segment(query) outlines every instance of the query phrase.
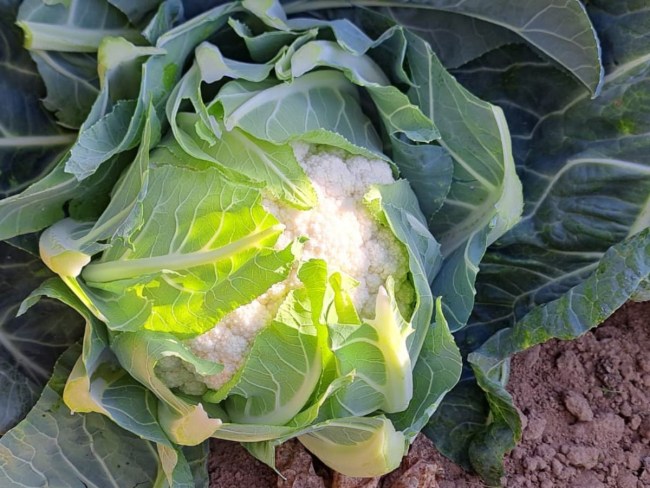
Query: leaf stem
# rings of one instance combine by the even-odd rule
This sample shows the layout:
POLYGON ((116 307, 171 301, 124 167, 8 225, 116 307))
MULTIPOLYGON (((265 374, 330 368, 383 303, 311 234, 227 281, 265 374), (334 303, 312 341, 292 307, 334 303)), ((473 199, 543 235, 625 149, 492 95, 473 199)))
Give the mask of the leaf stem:
POLYGON ((184 254, 171 254, 159 256, 118 261, 90 264, 84 268, 82 275, 85 281, 99 283, 131 278, 143 275, 159 272, 163 270, 176 271, 211 263, 228 257, 252 247, 262 240, 282 232, 285 227, 281 224, 277 224, 239 239, 219 248, 206 251, 200 251, 184 254))

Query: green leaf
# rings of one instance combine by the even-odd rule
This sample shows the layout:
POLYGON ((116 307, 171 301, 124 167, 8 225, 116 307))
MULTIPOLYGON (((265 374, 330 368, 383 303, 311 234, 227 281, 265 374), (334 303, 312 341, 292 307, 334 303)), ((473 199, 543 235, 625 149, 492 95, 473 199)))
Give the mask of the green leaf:
POLYGON ((406 180, 399 180, 395 183, 388 185, 378 185, 366 194, 365 201, 375 216, 386 222, 397 238, 406 248, 409 259, 409 268, 415 292, 415 303, 410 315, 410 321, 413 332, 406 340, 412 363, 416 361, 421 347, 432 319, 433 309, 433 299, 429 285, 439 271, 441 265, 440 246, 426 228, 426 222, 419 208, 418 203, 406 180))
MULTIPOLYGON (((154 105, 160 120, 164 121, 163 110, 172 89, 181 76, 181 68, 196 45, 203 41, 225 24, 228 16, 237 7, 234 2, 216 7, 168 31, 159 37, 155 48, 139 48, 131 46, 122 60, 115 62, 113 68, 118 68, 123 64, 132 65, 133 61, 143 56, 152 56, 143 63, 139 78, 139 93, 135 100, 122 100, 119 109, 111 106, 111 110, 106 110, 108 99, 108 89, 101 93, 82 132, 83 136, 73 148, 71 157, 67 164, 66 169, 81 179, 91 174, 110 157, 133 147, 138 144, 150 104, 154 105), (109 136, 113 139, 97 139, 86 132, 91 128, 103 136, 109 136)), ((122 86, 134 86, 137 82, 126 84, 121 77, 122 86)), ((119 49, 116 55, 123 52, 119 49)))
POLYGON ((319 31, 326 30, 331 30, 337 42, 341 47, 349 52, 356 54, 363 54, 372 47, 373 41, 361 28, 347 19, 337 19, 324 21, 319 19, 309 18, 292 18, 287 20, 287 24, 291 29, 303 31, 304 30, 318 29, 319 31))
POLYGON ((413 384, 412 367, 406 342, 407 336, 413 332, 409 323, 404 320, 395 300, 393 283, 389 280, 388 289, 380 288, 377 297, 375 319, 365 321, 361 324, 328 324, 331 348, 337 361, 337 370, 340 375, 355 375, 352 383, 338 391, 324 407, 327 417, 363 416, 378 410, 393 413, 405 410, 413 395, 413 384))
POLYGON ((143 201, 147 192, 150 160, 149 153, 159 140, 161 128, 155 112, 151 106, 143 131, 139 149, 134 160, 126 170, 121 179, 113 189, 110 202, 88 235, 84 237, 87 246, 89 239, 96 241, 102 241, 110 238, 114 239, 119 238, 128 243, 133 232, 143 224, 143 201))
MULTIPOLYGON (((612 303, 632 297, 637 284, 630 276, 638 268, 634 258, 625 258, 619 248, 630 254, 643 253, 638 233, 648 226, 648 195, 650 194, 647 145, 648 118, 643 108, 649 71, 647 43, 636 34, 637 23, 647 21, 645 8, 626 1, 616 6, 596 6, 590 12, 597 19, 604 45, 630 49, 616 49, 616 56, 624 62, 619 66, 608 62, 608 73, 599 99, 589 100, 589 92, 524 48, 503 48, 456 72, 461 81, 472 90, 503 104, 506 114, 516 129, 513 140, 525 190, 524 220, 497 242, 483 260, 477 284, 477 305, 470 326, 457 335, 457 341, 467 353, 477 348, 498 330, 514 326, 515 328, 499 333, 488 344, 491 349, 503 335, 504 355, 509 343, 535 342, 538 334, 561 334, 557 327, 565 323, 575 328, 572 332, 561 332, 567 338, 597 324, 613 311, 612 303), (593 305, 593 311, 582 307, 590 297, 580 296, 583 290, 596 293, 595 283, 616 282, 611 286, 612 296, 593 305), (640 10, 624 19, 611 13, 640 10), (625 271, 620 260, 632 259, 635 264, 625 271), (560 318, 554 323, 546 313, 554 309, 560 318), (640 246, 635 252, 624 239, 640 246)), ((465 383, 472 395, 458 392, 456 401, 440 408, 440 418, 463 425, 448 434, 432 422, 435 441, 444 453, 468 462, 468 451, 477 469, 495 479, 503 453, 513 446, 519 429, 510 399, 493 383, 507 369, 507 361, 499 361, 488 367, 478 355, 476 361, 486 366, 476 373, 488 399, 469 376, 465 383), (462 422, 462 411, 477 414, 471 422, 462 422), (492 417, 495 423, 486 428, 484 425, 492 417)))
POLYGON ((408 406, 404 411, 392 414, 388 416, 397 430, 401 431, 409 442, 413 442, 421 430, 425 427, 445 396, 458 382, 462 368, 461 356, 442 312, 441 301, 439 298, 436 303, 436 311, 435 322, 429 327, 418 358, 413 370, 413 387, 414 395, 408 406))
POLYGON ((435 443, 436 448, 447 457, 470 472, 473 468, 470 461, 469 446, 473 437, 483 429, 490 414, 490 409, 483 390, 478 386, 474 377, 465 375, 451 391, 446 394, 428 424, 423 428, 422 432, 435 443))
POLYGON ((67 380, 63 393, 63 399, 67 407, 76 413, 96 412, 105 415, 121 427, 142 438, 171 447, 169 440, 157 421, 157 400, 151 391, 128 375, 119 365, 109 350, 109 344, 106 326, 97 319, 59 279, 52 279, 45 282, 24 301, 21 307, 21 312, 25 312, 44 297, 58 300, 77 312, 86 322, 82 351, 67 380))
MULTIPOLYGON (((508 114, 519 129, 515 137, 525 195, 524 215, 521 223, 496 243, 483 262, 477 285, 478 295, 472 334, 481 335, 474 341, 479 343, 500 328, 512 325, 537 305, 555 299, 590 275, 607 249, 648 226, 650 222, 650 163, 646 133, 650 128, 650 120, 643 109, 650 69, 646 54, 639 54, 607 74, 600 98, 591 101, 587 91, 573 85, 548 64, 529 65, 537 59, 530 53, 512 50, 483 60, 490 65, 468 66, 467 76, 461 72, 461 80, 475 78, 479 84, 490 83, 494 88, 487 95, 508 101, 508 114), (510 82, 533 84, 539 79, 553 81, 546 98, 536 103, 538 116, 532 118, 529 109, 534 100, 510 90, 510 82)), ((625 33, 612 30, 608 35, 619 36, 625 33)))
POLYGON ((154 446, 119 428, 105 417, 98 414, 72 415, 63 402, 62 397, 63 386, 80 352, 80 347, 72 347, 61 357, 49 382, 36 406, 20 424, 3 436, 0 442, 0 485, 6 485, 76 487, 82 484, 89 487, 126 486, 137 484, 153 485, 157 470, 157 457, 154 446))
POLYGON ((430 11, 426 13, 417 8, 393 8, 384 12, 400 24, 429 43, 444 66, 448 69, 456 68, 492 50, 508 44, 521 42, 521 38, 513 31, 504 26, 460 13, 454 13, 442 11, 430 11))
POLYGON ((292 81, 273 85, 234 81, 224 85, 214 103, 220 103, 224 111, 224 122, 226 130, 237 127, 257 138, 280 144, 296 140, 339 147, 349 152, 375 158, 386 159, 381 152, 381 143, 370 122, 360 110, 357 90, 343 75, 331 70, 323 70, 304 75, 292 81), (305 98, 311 101, 309 105, 304 103, 305 98))
POLYGON ((141 0, 137 2, 133 2, 129 0, 108 0, 109 3, 124 13, 129 20, 134 25, 139 24, 150 12, 154 10, 162 3, 161 0, 141 0))
POLYGON ((242 0, 242 6, 254 14, 267 25, 278 30, 288 30, 288 26, 286 24, 287 18, 284 10, 278 0, 242 0))
MULTIPOLYGON (((27 188, 23 192, 0 201, 0 239, 7 239, 17 236, 41 230, 61 219, 65 216, 64 205, 72 200, 84 203, 79 205, 85 214, 92 218, 98 209, 107 203, 108 193, 118 178, 124 166, 124 160, 118 158, 106 164, 96 173, 80 183, 73 175, 65 173, 63 159, 58 163, 50 173, 27 188)), ((71 210, 75 210, 75 201, 71 205, 71 210)))
POLYGON ((309 305, 305 305, 306 293, 302 290, 297 290, 290 293, 283 303, 277 317, 257 335, 240 374, 236 385, 232 388, 224 405, 227 412, 233 422, 252 424, 283 425, 290 421, 305 406, 317 384, 320 377, 322 356, 315 326, 310 321, 309 305))
POLYGON ((32 50, 30 53, 47 88, 47 97, 42 101, 46 108, 54 113, 59 123, 66 127, 73 128, 79 128, 87 116, 99 92, 96 57, 87 53, 73 53, 38 50, 32 50))
POLYGON ((132 100, 121 100, 116 103, 110 112, 101 117, 97 122, 82 130, 78 139, 71 151, 70 158, 66 163, 66 172, 73 174, 81 180, 94 173, 99 165, 97 161, 105 162, 105 154, 117 154, 113 151, 114 141, 123 139, 128 131, 136 106, 136 102, 132 100))
POLYGON ((329 421, 314 427, 310 432, 299 437, 300 442, 330 468, 351 477, 370 477, 383 475, 397 468, 406 452, 407 444, 402 433, 395 430, 390 420, 383 417, 352 417, 329 421))
POLYGON ((120 239, 129 245, 131 234, 143 224, 143 201, 147 190, 150 148, 159 140, 160 127, 154 111, 150 109, 140 148, 135 159, 125 172, 122 178, 113 189, 111 201, 95 223, 81 222, 71 219, 63 219, 44 231, 40 236, 39 245, 40 256, 50 269, 65 279, 76 278, 80 273, 82 268, 89 263, 91 257, 107 247, 103 242, 109 239, 120 239))
MULTIPOLYGON (((195 141, 204 155, 220 167, 225 167, 230 173, 240 174, 266 188, 271 195, 297 208, 306 209, 313 207, 318 200, 310 180, 296 159, 292 147, 288 144, 279 145, 258 139, 237 128, 228 131, 222 131, 219 138, 212 146, 200 141, 195 141)), ((187 119, 179 125, 187 134, 192 127, 182 128, 189 125, 192 119, 187 119)))
POLYGON ((432 117, 442 136, 440 143, 454 158, 453 180, 443 206, 429 219, 429 227, 440 243, 444 259, 442 267, 432 285, 433 294, 442 296, 445 314, 452 330, 460 329, 466 322, 473 306, 474 282, 480 261, 487 246, 514 224, 518 220, 521 210, 521 185, 515 173, 508 129, 503 112, 498 108, 480 100, 461 87, 444 69, 427 44, 407 32, 409 43, 407 54, 415 87, 411 89, 411 95, 425 113, 432 117), (435 86, 436 96, 430 95, 435 86))
MULTIPOLYGON (((161 2, 158 9, 147 25, 142 31, 143 36, 154 46, 157 42, 158 38, 181 22, 183 18, 183 5, 181 0, 168 0, 161 2)), ((128 2, 129 7, 135 4, 128 2)))
POLYGON ((0 389, 0 435, 6 432, 24 417, 35 402, 50 374, 57 357, 69 346, 77 341, 83 332, 83 326, 72 310, 52 300, 44 301, 24 315, 17 317, 21 301, 46 277, 51 276, 37 258, 3 243, 0 246, 0 309, 2 313, 0 324, 0 389))
POLYGON ((216 144, 222 130, 214 115, 210 114, 203 100, 201 88, 203 83, 213 83, 218 82, 225 78, 244 79, 250 81, 261 81, 267 78, 272 68, 272 64, 260 64, 246 63, 226 58, 217 47, 204 41, 195 50, 195 62, 174 88, 167 102, 166 113, 174 135, 185 151, 198 158, 212 160, 191 137, 195 132, 210 145, 216 144), (190 101, 200 120, 196 121, 194 130, 182 130, 178 124, 179 111, 182 103, 186 99, 190 101))
POLYGON ((157 377, 155 370, 157 363, 165 357, 175 356, 192 365, 198 374, 205 375, 217 374, 222 369, 221 365, 199 358, 172 335, 159 332, 142 331, 138 332, 125 332, 117 335, 110 347, 123 368, 136 380, 158 398, 157 416, 159 424, 172 442, 180 445, 195 446, 206 440, 223 422, 218 418, 210 418, 201 404, 193 404, 178 396, 157 377))
POLYGON ((121 37, 133 41, 138 41, 142 39, 140 33, 129 24, 127 19, 120 12, 107 2, 100 0, 70 0, 67 4, 46 2, 41 0, 27 0, 22 3, 18 16, 18 24, 23 30, 25 34, 25 46, 31 50, 45 50, 65 52, 95 52, 103 38, 108 36, 121 37))
POLYGON ((234 18, 228 20, 229 25, 237 35, 243 39, 247 49, 253 61, 263 63, 271 61, 278 53, 282 47, 289 44, 299 36, 299 33, 288 31, 264 31, 256 35, 254 35, 248 25, 234 18))
POLYGON ((397 165, 401 174, 409 183, 418 199, 419 205, 427 222, 443 205, 452 183, 453 171, 453 161, 448 152, 441 146, 430 144, 410 144, 397 137, 391 137, 393 159, 397 165))
POLYGON ((648 29, 650 22, 650 10, 646 3, 627 0, 616 2, 609 2, 605 0, 593 0, 588 3, 588 14, 597 31, 598 35, 602 40, 603 50, 603 60, 607 72, 611 72, 619 66, 624 66, 631 62, 635 63, 640 58, 647 56, 650 33, 648 29))
POLYGON ((236 128, 229 131, 224 131, 221 124, 215 116, 209 113, 203 102, 201 94, 201 82, 212 83, 219 81, 225 77, 258 82, 267 78, 272 68, 272 64, 256 64, 239 62, 225 58, 217 47, 204 42, 196 48, 196 64, 185 74, 170 97, 166 109, 176 139, 185 150, 194 157, 212 162, 224 169, 237 180, 237 174, 244 175, 244 179, 257 182, 262 186, 267 186, 272 195, 302 209, 310 208, 316 204, 316 196, 309 180, 296 160, 291 147, 287 144, 277 145, 258 139, 236 128), (198 119, 188 114, 178 112, 183 99, 189 99, 198 115, 198 119))
POLYGON ((350 81, 366 89, 370 95, 389 134, 403 133, 411 140, 421 142, 428 142, 441 137, 430 118, 424 115, 418 106, 412 104, 406 95, 397 88, 391 85, 387 77, 369 56, 350 53, 333 41, 311 41, 306 43, 297 50, 290 59, 292 76, 296 78, 318 67, 325 67, 334 68, 343 72, 350 81))
POLYGON ((197 486, 204 485, 207 473, 205 445, 186 449, 182 452, 173 446, 158 421, 158 401, 151 390, 144 384, 137 381, 121 368, 115 357, 110 351, 106 327, 80 302, 60 279, 52 279, 44 283, 23 302, 21 310, 31 307, 42 295, 59 300, 78 312, 86 321, 86 331, 84 337, 82 352, 68 376, 62 396, 66 406, 74 412, 103 414, 128 432, 141 438, 156 443, 160 460, 160 467, 157 478, 156 487, 160 482, 158 478, 166 477, 170 486, 182 486, 193 487, 192 478, 196 479, 197 486), (191 468, 188 461, 194 464, 191 468))
POLYGON ((104 252, 100 260, 87 266, 81 276, 91 288, 84 287, 85 293, 105 318, 109 328, 116 330, 138 330, 142 328, 176 333, 180 336, 189 337, 209 330, 228 312, 262 294, 269 286, 286 278, 295 255, 291 247, 278 251, 271 249, 283 227, 260 206, 258 190, 228 182, 215 169, 193 170, 177 166, 165 165, 150 169, 147 194, 143 200, 142 220, 146 223, 132 234, 130 244, 121 240, 111 241, 111 247, 104 252))

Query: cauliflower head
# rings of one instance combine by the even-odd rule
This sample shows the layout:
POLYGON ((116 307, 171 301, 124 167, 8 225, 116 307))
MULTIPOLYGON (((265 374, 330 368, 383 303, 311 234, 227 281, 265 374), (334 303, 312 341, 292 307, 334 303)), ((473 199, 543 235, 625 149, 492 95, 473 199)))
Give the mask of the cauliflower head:
POLYGON ((286 227, 274 246, 280 250, 296 239, 306 238, 299 260, 286 280, 275 284, 258 297, 232 311, 210 330, 186 342, 188 346, 198 357, 224 365, 223 371, 215 375, 203 376, 196 373, 192 365, 174 356, 168 356, 158 363, 157 374, 170 387, 191 395, 201 395, 208 389, 219 390, 244 363, 251 345, 259 331, 271 322, 289 291, 301 285, 296 273, 300 263, 312 259, 323 259, 331 270, 341 272, 358 282, 349 292, 353 303, 362 318, 373 319, 378 291, 391 277, 394 283, 400 309, 407 314, 411 311, 414 292, 409 277, 408 255, 404 246, 387 226, 371 213, 364 199, 372 185, 387 185, 395 182, 393 168, 385 161, 352 154, 336 148, 299 143, 292 144, 296 159, 309 178, 317 196, 317 203, 310 209, 298 209, 268 195, 264 196, 262 206, 286 227))

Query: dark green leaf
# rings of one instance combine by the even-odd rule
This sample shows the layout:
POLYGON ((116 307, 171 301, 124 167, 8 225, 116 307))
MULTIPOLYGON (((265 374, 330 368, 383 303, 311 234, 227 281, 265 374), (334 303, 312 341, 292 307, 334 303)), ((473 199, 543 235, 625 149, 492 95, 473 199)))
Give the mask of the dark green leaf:
MULTIPOLYGON (((497 242, 483 259, 477 285, 477 304, 469 326, 455 336, 465 353, 475 350, 499 329, 512 326, 491 339, 481 352, 499 342, 504 349, 497 364, 474 357, 479 384, 486 390, 491 413, 482 421, 494 420, 487 429, 475 422, 462 439, 432 424, 427 429, 444 452, 463 462, 471 455, 473 466, 495 482, 503 452, 513 447, 520 427, 510 399, 502 388, 507 355, 553 336, 571 338, 596 325, 633 294, 642 279, 633 275, 643 267, 635 259, 647 259, 646 234, 637 234, 649 225, 650 183, 648 87, 650 82, 650 47, 635 30, 646 18, 645 9, 631 1, 608 6, 610 13, 590 7, 590 14, 597 19, 605 47, 615 44, 629 48, 615 51, 620 63, 610 62, 600 98, 589 100, 589 92, 524 47, 511 46, 494 52, 456 71, 458 79, 476 93, 502 106, 514 131, 514 149, 525 192, 525 208, 522 222, 497 242), (594 294, 606 282, 612 296, 595 301, 594 294), (613 15, 637 11, 639 15, 613 15), (555 317, 544 316, 555 309, 555 317)), ((487 398, 474 394, 461 401, 463 408, 484 411, 487 398)), ((443 404, 438 419, 454 418, 460 406, 443 404)))
POLYGON ((27 413, 38 397, 42 387, 47 380, 57 357, 71 344, 77 341, 83 332, 82 323, 72 310, 53 300, 45 300, 25 315, 16 317, 21 302, 44 278, 50 275, 39 259, 4 243, 0 243, 0 365, 0 435, 8 430, 27 413))
POLYGON ((39 101, 45 94, 44 87, 33 62, 22 46, 20 30, 13 25, 15 20, 10 8, 0 6, 0 91, 3 97, 3 105, 0 114, 0 197, 5 197, 19 192, 44 175, 52 168, 74 140, 75 135, 58 127, 39 101))
MULTIPOLYGON (((542 52, 572 74, 593 93, 598 93, 602 78, 602 68, 600 62, 600 48, 592 26, 582 4, 577 0, 525 0, 517 2, 474 0, 409 0, 405 1, 389 0, 356 0, 354 6, 381 7, 381 11, 409 27, 411 23, 421 32, 422 26, 430 25, 424 20, 440 11, 462 15, 481 23, 488 23, 491 27, 481 27, 479 33, 485 36, 484 45, 474 40, 470 41, 472 56, 481 55, 483 51, 500 45, 503 40, 510 42, 518 36, 542 52), (503 35, 503 30, 510 31, 517 36, 503 35)), ((287 13, 303 13, 317 10, 350 7, 347 0, 335 2, 328 0, 296 0, 286 2, 287 13)), ((472 24, 463 23, 464 38, 476 36, 471 30, 472 24)), ((456 66, 469 58, 466 54, 451 59, 450 66, 456 66)), ((433 26, 440 25, 440 18, 433 26)), ((432 42, 433 48, 438 43, 432 42)))

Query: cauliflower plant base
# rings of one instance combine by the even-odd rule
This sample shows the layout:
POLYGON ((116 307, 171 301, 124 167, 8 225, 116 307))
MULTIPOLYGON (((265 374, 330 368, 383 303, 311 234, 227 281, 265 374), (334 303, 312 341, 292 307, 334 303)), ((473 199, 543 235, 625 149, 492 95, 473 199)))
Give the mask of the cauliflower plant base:
MULTIPOLYGON (((296 158, 310 179, 318 198, 318 204, 309 210, 300 210, 266 197, 263 202, 264 208, 287 227, 276 244, 277 249, 283 248, 299 237, 307 237, 300 260, 323 259, 330 270, 343 272, 360 283, 349 292, 361 317, 372 318, 379 287, 385 284, 389 276, 393 276, 398 297, 402 303, 410 303, 414 291, 408 277, 408 258, 405 250, 390 230, 375 219, 365 205, 363 199, 372 184, 391 184, 395 181, 390 165, 384 161, 353 155, 339 149, 296 143, 293 147, 296 158)), ((271 287, 268 291, 251 302, 226 315, 212 330, 185 342, 197 356, 224 365, 223 371, 216 375, 204 377, 194 373, 192 366, 175 357, 168 357, 158 363, 157 374, 169 386, 188 394, 201 395, 209 388, 216 390, 225 384, 242 365, 257 333, 271 321, 289 291, 301 285, 296 274, 297 265, 288 279, 271 287)))

